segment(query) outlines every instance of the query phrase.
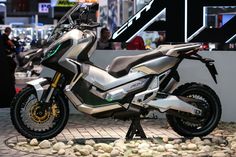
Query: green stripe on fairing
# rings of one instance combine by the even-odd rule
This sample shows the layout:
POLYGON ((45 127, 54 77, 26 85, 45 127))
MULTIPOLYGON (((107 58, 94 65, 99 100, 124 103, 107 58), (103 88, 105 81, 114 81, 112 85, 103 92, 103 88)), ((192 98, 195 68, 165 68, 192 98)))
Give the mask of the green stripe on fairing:
POLYGON ((61 47, 61 43, 60 46, 59 44, 56 50, 53 50, 55 51, 48 56, 49 57, 50 57, 54 55, 59 49, 61 47))

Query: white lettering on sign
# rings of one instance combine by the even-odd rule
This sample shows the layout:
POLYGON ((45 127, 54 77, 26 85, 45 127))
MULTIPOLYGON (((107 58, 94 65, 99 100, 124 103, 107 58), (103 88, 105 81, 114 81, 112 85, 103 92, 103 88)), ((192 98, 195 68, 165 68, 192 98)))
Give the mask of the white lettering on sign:
POLYGON ((38 9, 39 13, 49 13, 49 10, 51 6, 51 3, 39 3, 38 5, 38 9))
POLYGON ((115 39, 121 34, 129 27, 132 25, 134 20, 138 20, 141 16, 142 11, 143 12, 145 12, 149 11, 154 1, 155 0, 151 0, 153 1, 149 2, 149 4, 148 4, 142 9, 138 12, 130 19, 123 25, 122 26, 120 29, 113 34, 112 38, 115 39))

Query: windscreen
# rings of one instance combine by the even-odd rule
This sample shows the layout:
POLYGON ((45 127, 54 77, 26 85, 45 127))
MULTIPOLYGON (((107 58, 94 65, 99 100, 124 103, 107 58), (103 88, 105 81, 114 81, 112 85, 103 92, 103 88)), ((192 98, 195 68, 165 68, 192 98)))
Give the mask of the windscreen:
MULTIPOLYGON (((70 9, 60 20, 52 32, 52 33, 48 39, 48 43, 50 43, 62 36, 64 33, 68 32, 72 28, 77 25, 78 26, 84 20, 82 14, 89 10, 96 10, 97 8, 97 6, 92 3, 78 3, 70 9), (88 9, 89 8, 91 9, 88 9)), ((89 17, 85 16, 85 20, 86 19, 89 17)))
POLYGON ((71 17, 71 15, 77 11, 77 10, 83 6, 83 4, 78 3, 70 9, 60 20, 57 24, 52 32, 52 33, 48 39, 48 42, 52 42, 52 40, 54 40, 60 36, 60 35, 59 31, 60 33, 64 28, 69 26, 70 24, 74 24, 74 22, 71 17))

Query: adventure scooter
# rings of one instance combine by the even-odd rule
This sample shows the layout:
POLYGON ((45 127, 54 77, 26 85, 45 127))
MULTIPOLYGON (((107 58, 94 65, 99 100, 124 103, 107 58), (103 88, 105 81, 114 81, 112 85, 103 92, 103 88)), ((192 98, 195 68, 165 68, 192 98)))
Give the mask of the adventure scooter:
POLYGON ((49 40, 54 41, 46 50, 42 64, 43 65, 56 71, 54 78, 40 78, 27 83, 29 85, 16 96, 11 105, 11 120, 16 129, 24 136, 31 139, 36 138, 40 140, 52 138, 61 132, 67 123, 69 115, 69 111, 68 100, 72 103, 77 110, 97 118, 113 117, 119 119, 125 120, 130 119, 132 123, 127 134, 126 138, 133 138, 134 135, 138 135, 145 139, 145 134, 140 124, 140 115, 146 116, 150 111, 155 110, 162 112, 166 112, 166 118, 172 128, 180 135, 190 137, 207 135, 216 128, 221 116, 221 103, 216 93, 207 85, 196 83, 188 83, 175 88, 180 79, 178 72, 178 67, 184 59, 199 61, 205 64, 209 71, 215 81, 217 72, 213 63, 213 60, 204 58, 197 54, 201 46, 197 44, 161 45, 156 49, 141 55, 131 56, 123 56, 115 58, 111 63, 107 71, 99 68, 90 61, 90 57, 96 48, 96 35, 93 29, 100 25, 88 19, 88 14, 98 9, 97 5, 90 5, 78 4, 71 8, 68 12, 58 23, 53 32, 49 40))

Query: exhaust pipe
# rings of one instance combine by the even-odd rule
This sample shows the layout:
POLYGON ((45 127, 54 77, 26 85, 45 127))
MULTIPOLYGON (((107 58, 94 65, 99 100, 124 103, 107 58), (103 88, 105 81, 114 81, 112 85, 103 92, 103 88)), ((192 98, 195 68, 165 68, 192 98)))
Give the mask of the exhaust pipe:
POLYGON ((148 102, 147 103, 148 106, 155 108, 160 110, 160 112, 165 112, 172 109, 173 110, 175 110, 190 113, 194 115, 202 116, 202 111, 189 103, 204 103, 203 101, 195 99, 183 97, 179 97, 171 95, 165 98, 158 99, 152 100, 148 102))

